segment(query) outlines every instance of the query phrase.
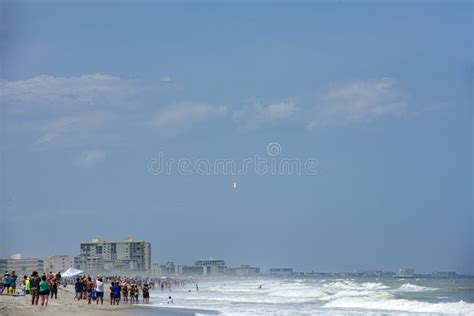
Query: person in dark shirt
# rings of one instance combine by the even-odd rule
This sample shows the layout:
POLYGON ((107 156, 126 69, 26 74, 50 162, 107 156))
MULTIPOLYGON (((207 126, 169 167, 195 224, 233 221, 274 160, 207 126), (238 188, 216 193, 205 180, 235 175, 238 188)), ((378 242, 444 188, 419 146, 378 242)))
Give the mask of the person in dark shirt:
POLYGON ((143 294, 143 303, 145 304, 149 304, 149 286, 148 284, 144 284, 144 286, 142 290, 143 294))
POLYGON ((56 279, 58 284, 60 284, 60 282, 62 277, 60 272, 57 272, 57 274, 55 276, 56 279))
POLYGON ((11 282, 10 293, 13 294, 11 295, 16 294, 16 289, 17 277, 18 277, 15 271, 13 271, 11 277, 11 282))
POLYGON ((51 291, 50 289, 51 299, 53 298, 53 295, 55 299, 57 299, 58 287, 58 280, 55 278, 54 277, 51 281, 51 291))
POLYGON ((83 283, 80 278, 77 278, 76 280, 75 287, 75 291, 76 295, 75 295, 74 299, 81 300, 82 297, 83 287, 84 286, 83 283))
POLYGON ((30 288, 32 299, 32 305, 38 305, 39 299, 39 289, 40 281, 41 281, 37 271, 33 271, 30 281, 30 288))

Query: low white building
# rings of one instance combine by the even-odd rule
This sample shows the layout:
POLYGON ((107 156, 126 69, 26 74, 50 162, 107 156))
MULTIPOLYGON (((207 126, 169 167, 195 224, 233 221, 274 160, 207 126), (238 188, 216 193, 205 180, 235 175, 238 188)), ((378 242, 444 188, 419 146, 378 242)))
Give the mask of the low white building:
POLYGON ((235 275, 240 276, 250 276, 257 275, 260 273, 260 269, 256 267, 252 267, 249 265, 242 265, 239 267, 234 269, 235 273, 235 275))
POLYGON ((44 262, 44 271, 61 272, 63 272, 70 268, 74 266, 74 263, 76 258, 75 256, 63 255, 57 255, 55 256, 51 256, 45 259, 44 262))
POLYGON ((269 271, 270 275, 277 276, 286 276, 293 275, 293 268, 270 268, 269 271))
POLYGON ((415 270, 411 268, 400 268, 399 272, 399 276, 404 277, 413 277, 415 274, 415 270))
POLYGON ((43 273, 44 261, 40 259, 34 258, 29 258, 27 259, 0 259, 0 269, 2 272, 7 271, 11 272, 14 271, 19 275, 28 275, 35 271, 39 273, 43 273))

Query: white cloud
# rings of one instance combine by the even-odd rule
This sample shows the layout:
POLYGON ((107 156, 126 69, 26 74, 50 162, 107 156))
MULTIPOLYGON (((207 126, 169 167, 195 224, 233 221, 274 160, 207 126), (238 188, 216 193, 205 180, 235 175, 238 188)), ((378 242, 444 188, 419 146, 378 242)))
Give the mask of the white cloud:
POLYGON ((322 97, 318 105, 314 107, 312 114, 313 118, 307 126, 311 129, 319 126, 334 125, 343 125, 371 121, 382 118, 391 117, 400 117, 406 114, 407 102, 407 96, 399 89, 397 81, 391 78, 383 78, 375 80, 360 81, 347 84, 332 90, 322 97))
POLYGON ((299 110, 295 102, 291 101, 281 101, 283 102, 272 103, 265 105, 260 103, 256 103, 249 105, 244 105, 241 110, 235 111, 234 117, 239 124, 245 129, 250 130, 254 130, 262 127, 275 125, 295 118, 299 110))
POLYGON ((79 156, 77 161, 79 166, 86 168, 91 168, 100 163, 104 161, 105 161, 106 155, 105 151, 99 150, 89 150, 84 152, 79 156))
POLYGON ((190 129, 195 124, 214 118, 225 117, 227 113, 227 106, 213 106, 205 104, 188 102, 181 102, 168 107, 160 112, 148 125, 152 127, 160 130, 168 134, 176 134, 184 132, 190 129))
POLYGON ((90 133, 104 127, 107 117, 106 113, 101 112, 86 112, 73 115, 68 115, 60 117, 48 123, 41 128, 43 133, 37 141, 38 145, 64 144, 74 139, 75 141, 79 138, 87 138, 90 133))
POLYGON ((88 74, 75 77, 58 77, 47 75, 40 75, 26 80, 12 81, 8 81, 4 80, 0 81, 0 90, 4 101, 10 104, 51 105, 99 105, 116 104, 117 101, 123 102, 123 99, 133 93, 132 83, 115 76, 98 74, 88 74))
POLYGON ((168 76, 163 76, 160 78, 160 82, 169 84, 174 82, 174 79, 170 76, 166 75, 168 76))

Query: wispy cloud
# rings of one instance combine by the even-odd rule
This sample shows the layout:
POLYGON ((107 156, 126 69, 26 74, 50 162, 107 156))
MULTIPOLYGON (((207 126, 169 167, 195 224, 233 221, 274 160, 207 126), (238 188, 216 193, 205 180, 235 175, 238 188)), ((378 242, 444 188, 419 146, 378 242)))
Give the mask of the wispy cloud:
POLYGON ((234 118, 244 130, 255 130, 262 127, 273 126, 278 124, 295 118, 299 110, 299 109, 295 102, 291 101, 282 101, 280 102, 266 104, 258 103, 254 103, 249 105, 245 105, 234 113, 234 118))
POLYGON ((99 105, 116 104, 117 101, 125 99, 131 94, 133 94, 133 85, 131 81, 124 80, 115 76, 99 74, 87 74, 74 77, 58 77, 47 75, 40 75, 26 80, 10 81, 4 80, 0 81, 0 90, 2 94, 3 101, 9 104, 25 104, 36 105, 40 104, 55 105, 99 105))
POLYGON ((91 133, 100 129, 106 124, 107 116, 104 112, 95 111, 93 112, 86 112, 68 115, 60 117, 46 124, 42 128, 42 134, 37 141, 37 145, 53 145, 60 144, 67 145, 67 143, 75 142, 79 139, 87 139, 91 133))
MULTIPOLYGON (((403 91, 395 79, 387 77, 378 79, 350 82, 333 88, 320 94, 314 103, 302 98, 277 100, 273 102, 252 102, 230 107, 190 101, 173 103, 160 111, 150 120, 151 102, 161 101, 155 85, 150 83, 126 80, 116 76, 97 74, 72 77, 60 77, 41 75, 26 80, 12 81, 0 80, 0 89, 3 103, 10 105, 10 110, 19 109, 14 115, 21 117, 36 109, 38 118, 52 117, 50 121, 44 124, 37 120, 22 130, 35 131, 36 145, 45 146, 50 145, 68 147, 95 148, 104 146, 122 144, 142 131, 134 128, 134 133, 123 133, 124 129, 144 125, 160 131, 162 135, 173 136, 185 133, 198 124, 212 120, 233 120, 241 130, 250 131, 287 125, 306 127, 312 129, 322 126, 337 126, 363 123, 385 118, 408 117, 423 111, 409 106, 408 94, 403 91), (57 107, 48 107, 44 105, 54 105, 57 107), (14 106, 18 104, 30 107, 14 106)), ((175 84, 172 76, 162 76, 158 81, 166 86, 175 84)))
POLYGON ((86 168, 91 168, 104 161, 105 161, 106 155, 105 151, 99 150, 89 150, 84 152, 78 157, 77 162, 79 166, 86 168))
POLYGON ((173 77, 172 77, 168 75, 164 76, 162 76, 159 80, 160 82, 168 84, 174 83, 174 81, 173 77))
POLYGON ((195 124, 211 119, 225 117, 227 114, 227 106, 213 106, 200 103, 186 102, 182 102, 170 106, 158 113, 155 118, 148 123, 149 126, 160 130, 167 134, 179 134, 187 131, 195 124))
POLYGON ((311 129, 319 126, 334 125, 345 125, 353 123, 367 122, 382 118, 391 117, 402 117, 407 112, 407 95, 399 87, 397 81, 391 78, 382 78, 377 80, 359 81, 346 84, 332 90, 325 94, 314 108, 312 114, 313 118, 307 126, 311 129))

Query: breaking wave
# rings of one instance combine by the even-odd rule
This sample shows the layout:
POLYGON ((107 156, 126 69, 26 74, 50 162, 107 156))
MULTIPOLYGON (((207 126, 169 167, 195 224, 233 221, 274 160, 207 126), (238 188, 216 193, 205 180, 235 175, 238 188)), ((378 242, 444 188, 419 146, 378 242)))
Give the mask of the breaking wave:
POLYGON ((395 311, 403 312, 424 313, 460 314, 465 315, 474 315, 474 304, 467 303, 463 301, 448 303, 432 303, 401 299, 371 300, 356 298, 342 298, 344 299, 339 299, 329 302, 324 305, 325 308, 340 308, 349 309, 353 308, 360 309, 376 310, 395 311))
POLYGON ((408 283, 401 285, 398 289, 398 291, 410 292, 414 292, 433 291, 438 290, 437 288, 427 287, 417 285, 409 283, 408 283))

